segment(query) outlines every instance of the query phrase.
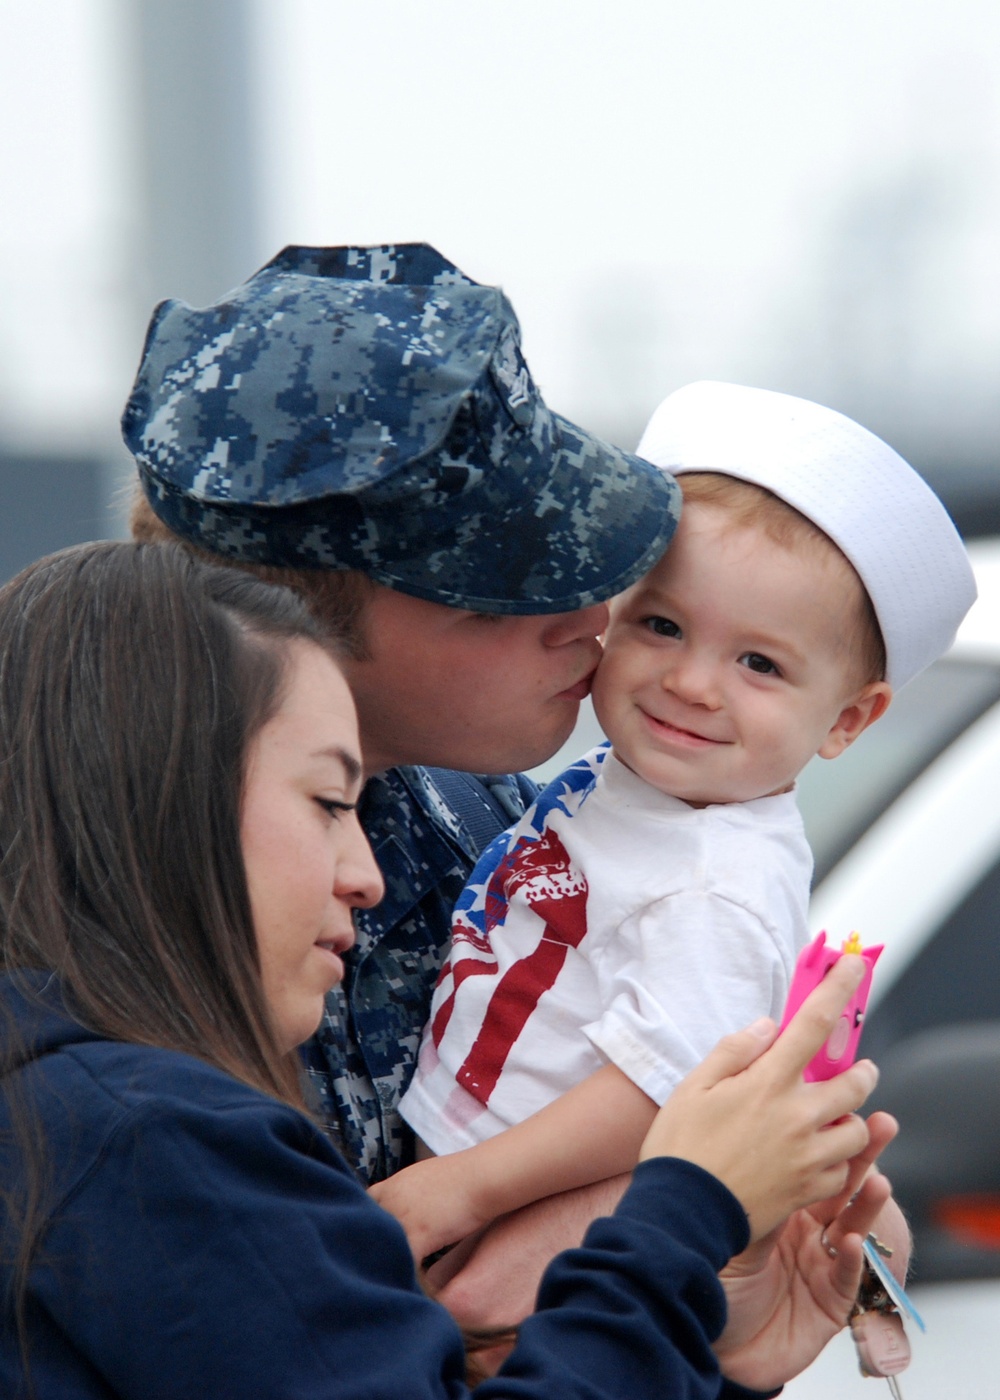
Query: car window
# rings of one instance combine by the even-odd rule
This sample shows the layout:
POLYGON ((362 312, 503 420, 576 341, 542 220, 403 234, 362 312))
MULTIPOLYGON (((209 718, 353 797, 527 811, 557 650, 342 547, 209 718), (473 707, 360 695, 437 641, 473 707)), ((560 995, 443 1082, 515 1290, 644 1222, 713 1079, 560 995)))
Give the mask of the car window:
POLYGON ((865 1026, 860 1052, 886 1064, 889 1050, 898 1041, 940 1026, 1000 1020, 1000 863, 999 859, 936 931, 877 1004, 865 1026))
POLYGON ((796 792, 815 861, 814 883, 818 884, 871 824, 936 756, 1000 697, 1000 666, 983 661, 950 658, 934 664, 895 696, 889 710, 840 757, 831 761, 814 758, 800 777, 796 792))

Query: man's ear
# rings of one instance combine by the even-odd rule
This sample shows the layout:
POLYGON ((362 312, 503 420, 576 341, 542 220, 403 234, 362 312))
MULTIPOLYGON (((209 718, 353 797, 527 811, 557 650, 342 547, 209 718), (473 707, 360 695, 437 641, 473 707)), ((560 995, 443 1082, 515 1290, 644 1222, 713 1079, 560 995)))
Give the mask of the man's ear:
POLYGON ((886 681, 870 682, 843 708, 818 752, 819 756, 830 759, 838 756, 848 748, 862 732, 884 714, 892 698, 892 688, 886 681))

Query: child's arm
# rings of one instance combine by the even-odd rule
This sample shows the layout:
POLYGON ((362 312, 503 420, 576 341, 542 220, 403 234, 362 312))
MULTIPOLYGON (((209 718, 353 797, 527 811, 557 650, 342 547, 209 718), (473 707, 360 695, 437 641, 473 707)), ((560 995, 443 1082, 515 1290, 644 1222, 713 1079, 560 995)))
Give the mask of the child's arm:
POLYGON ((372 1188, 371 1194, 401 1221, 418 1262, 446 1245, 451 1245, 497 1218, 539 1199, 631 1171, 658 1106, 617 1068, 608 1064, 543 1109, 488 1141, 458 1152, 421 1161, 372 1188))

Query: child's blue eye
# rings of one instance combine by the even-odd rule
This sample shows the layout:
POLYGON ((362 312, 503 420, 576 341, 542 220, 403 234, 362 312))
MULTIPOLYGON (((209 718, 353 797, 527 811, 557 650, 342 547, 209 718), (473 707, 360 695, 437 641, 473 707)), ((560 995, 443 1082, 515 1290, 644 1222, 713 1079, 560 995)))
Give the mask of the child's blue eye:
POLYGON ((651 616, 643 619, 643 625, 657 636, 676 638, 681 637, 681 628, 671 619, 659 616, 651 616))
POLYGON ((770 659, 760 653, 748 653, 739 659, 743 665, 756 674, 767 675, 781 675, 780 670, 770 659))

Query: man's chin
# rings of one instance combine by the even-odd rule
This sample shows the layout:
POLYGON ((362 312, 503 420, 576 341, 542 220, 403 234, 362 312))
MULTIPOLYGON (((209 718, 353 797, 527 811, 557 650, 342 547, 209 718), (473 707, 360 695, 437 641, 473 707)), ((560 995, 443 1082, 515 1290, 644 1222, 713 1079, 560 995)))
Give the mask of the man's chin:
POLYGON ((546 762, 556 755, 574 732, 575 714, 572 722, 565 725, 546 739, 539 739, 538 735, 526 736, 523 742, 514 742, 510 737, 498 738, 494 744, 473 747, 468 746, 448 750, 450 762, 440 758, 432 766, 436 766, 480 773, 508 773, 528 771, 546 762))
POLYGON ((408 742, 402 743, 397 733, 392 744, 378 746, 373 735, 362 733, 362 740, 366 774, 371 775, 391 767, 414 765, 477 773, 509 773, 530 770, 552 758, 566 743, 574 731, 580 707, 579 702, 564 700, 556 707, 551 705, 533 721, 521 722, 513 732, 498 727, 463 733, 457 725, 447 726, 447 707, 442 703, 442 724, 431 732, 427 729, 408 736, 408 742))
MULTIPOLYGON (((564 724, 545 741, 539 741, 536 735, 530 746, 526 743, 518 752, 519 761, 510 764, 501 771, 513 772, 530 770, 552 759, 570 739, 575 729, 580 703, 572 704, 572 720, 564 724)), ((579 746, 581 754, 589 746, 586 740, 581 740, 579 746)), ((576 758, 580 754, 574 753, 571 757, 576 758)))

